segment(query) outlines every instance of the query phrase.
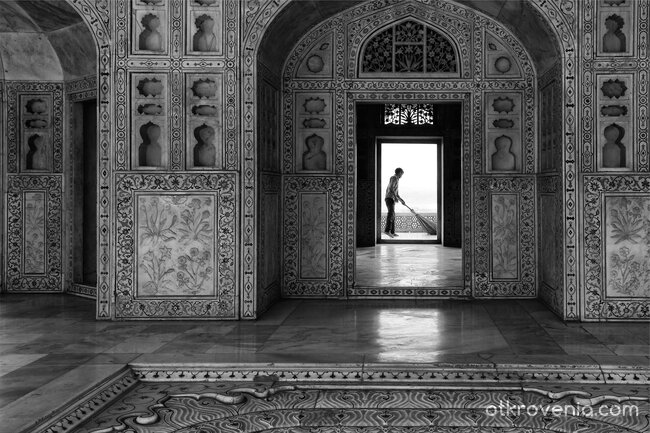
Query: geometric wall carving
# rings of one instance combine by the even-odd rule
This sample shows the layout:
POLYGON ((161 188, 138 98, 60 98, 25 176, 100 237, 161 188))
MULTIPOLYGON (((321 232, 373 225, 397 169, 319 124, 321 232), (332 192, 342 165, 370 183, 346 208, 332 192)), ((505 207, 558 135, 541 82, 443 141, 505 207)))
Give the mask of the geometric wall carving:
POLYGON ((497 178, 480 176, 474 178, 473 188, 474 192, 473 224, 474 234, 474 295, 478 297, 495 297, 506 296, 536 297, 535 228, 535 181, 533 177, 497 178))
POLYGON ((59 292, 63 290, 62 281, 62 179, 61 175, 19 176, 11 175, 8 179, 7 211, 9 216, 7 227, 7 256, 6 287, 9 292, 59 292))
POLYGON ((235 273, 236 241, 236 175, 232 173, 212 174, 143 175, 121 174, 116 178, 117 200, 117 227, 116 240, 118 261, 117 265, 116 318, 235 318, 237 314, 237 277, 235 273))
POLYGON ((343 256, 343 219, 344 215, 343 182, 342 177, 309 177, 287 176, 284 179, 284 231, 283 235, 284 267, 282 290, 283 295, 329 297, 339 297, 344 295, 343 284, 344 279, 343 256))
POLYGON ((629 320, 650 318, 650 231, 650 176, 644 175, 614 176, 592 176, 585 177, 584 192, 584 208, 586 229, 583 237, 584 275, 584 295, 585 299, 583 320, 629 320))

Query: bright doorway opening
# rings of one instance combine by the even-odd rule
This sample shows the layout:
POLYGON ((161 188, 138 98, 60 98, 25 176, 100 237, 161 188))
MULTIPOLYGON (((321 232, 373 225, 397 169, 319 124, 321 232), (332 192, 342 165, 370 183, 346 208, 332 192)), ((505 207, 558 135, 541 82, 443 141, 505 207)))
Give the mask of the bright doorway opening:
POLYGON ((441 225, 441 157, 442 144, 440 138, 423 139, 387 138, 378 140, 378 204, 377 243, 440 243, 441 225), (389 213, 385 198, 391 177, 395 175, 396 168, 404 169, 404 174, 398 181, 399 196, 405 201, 404 205, 399 202, 395 204, 394 235, 386 233, 389 213))

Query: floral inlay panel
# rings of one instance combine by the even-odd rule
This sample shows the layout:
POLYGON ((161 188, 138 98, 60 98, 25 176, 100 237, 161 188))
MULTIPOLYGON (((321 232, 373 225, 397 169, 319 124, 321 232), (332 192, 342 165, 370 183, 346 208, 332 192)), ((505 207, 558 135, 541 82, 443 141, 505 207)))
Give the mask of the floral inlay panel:
POLYGON ((343 199, 344 179, 340 177, 291 176, 284 179, 284 197, 283 238, 284 268, 282 290, 283 296, 343 296, 344 266, 344 203, 343 199))
POLYGON ((218 173, 216 174, 143 175, 127 174, 118 175, 116 184, 118 221, 116 239, 118 260, 116 286, 116 318, 164 317, 169 318, 237 318, 237 280, 235 275, 236 241, 236 173, 218 173))
POLYGON ((584 260, 584 303, 583 320, 621 320, 640 319, 647 320, 650 316, 649 278, 650 234, 650 175, 623 176, 589 176, 585 178, 583 199, 585 226, 582 253, 584 260))
POLYGON ((515 296, 536 297, 535 228, 535 185, 533 177, 506 178, 502 177, 480 177, 473 179, 473 198, 474 206, 472 210, 474 233, 474 297, 510 297, 515 296))
POLYGON ((46 271, 46 253, 45 246, 46 240, 45 235, 46 231, 45 220, 45 193, 41 191, 36 192, 24 192, 24 215, 23 219, 24 241, 24 255, 23 272, 26 274, 44 274, 46 271))
POLYGON ((606 250, 605 265, 607 297, 643 297, 650 298, 650 196, 641 196, 628 195, 624 196, 605 196, 605 226, 606 236, 605 240, 606 250))
POLYGON ((300 274, 301 278, 308 278, 323 279, 327 278, 327 252, 328 248, 327 235, 327 193, 304 193, 300 195, 301 220, 300 221, 300 274))
POLYGON ((215 292, 214 271, 216 267, 213 253, 215 241, 215 218, 214 211, 216 194, 204 195, 137 195, 138 208, 137 253, 138 272, 136 284, 138 297, 173 296, 213 296, 215 292))
POLYGON ((9 176, 7 186, 7 212, 9 216, 7 224, 7 247, 6 282, 7 292, 43 292, 62 291, 62 177, 58 175, 47 175, 29 176, 9 176))
POLYGON ((516 279, 518 276, 518 244, 517 240, 518 224, 518 200, 516 195, 510 194, 496 194, 492 196, 491 205, 492 227, 492 277, 496 279, 516 279))

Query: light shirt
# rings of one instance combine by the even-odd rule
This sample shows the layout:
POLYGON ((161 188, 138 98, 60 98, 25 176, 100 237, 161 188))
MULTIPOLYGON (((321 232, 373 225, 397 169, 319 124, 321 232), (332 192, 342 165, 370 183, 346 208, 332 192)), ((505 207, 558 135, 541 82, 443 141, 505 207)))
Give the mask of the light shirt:
POLYGON ((390 178, 388 186, 386 190, 385 198, 389 198, 395 201, 396 202, 398 202, 400 198, 398 192, 398 184, 399 178, 395 175, 394 175, 390 178))

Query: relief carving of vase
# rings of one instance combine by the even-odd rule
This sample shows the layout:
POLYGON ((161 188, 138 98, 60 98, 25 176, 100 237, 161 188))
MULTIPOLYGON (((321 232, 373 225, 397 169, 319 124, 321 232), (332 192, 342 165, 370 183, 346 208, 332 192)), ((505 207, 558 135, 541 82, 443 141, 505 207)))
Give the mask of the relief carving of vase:
POLYGON ((604 131, 606 142, 603 147, 603 167, 612 168, 621 167, 622 157, 622 152, 618 141, 621 137, 621 132, 616 125, 613 124, 606 127, 604 131))
POLYGON ((495 140, 495 146, 497 150, 492 156, 492 171, 514 171, 516 166, 514 154, 510 150, 512 144, 512 140, 509 136, 502 135, 495 140))
POLYGON ((45 148, 44 137, 39 135, 35 135, 30 138, 30 146, 31 150, 28 154, 28 161, 30 162, 30 166, 28 168, 35 170, 47 170, 47 156, 45 152, 45 148))
POLYGON ((195 136, 197 139, 197 144, 194 149, 194 167, 214 167, 216 163, 216 148, 213 142, 215 136, 215 132, 213 128, 204 124, 195 130, 195 136))
POLYGON ((150 122, 142 127, 143 142, 140 147, 141 151, 141 165, 148 167, 160 167, 162 164, 162 149, 158 141, 161 135, 161 127, 150 122))

